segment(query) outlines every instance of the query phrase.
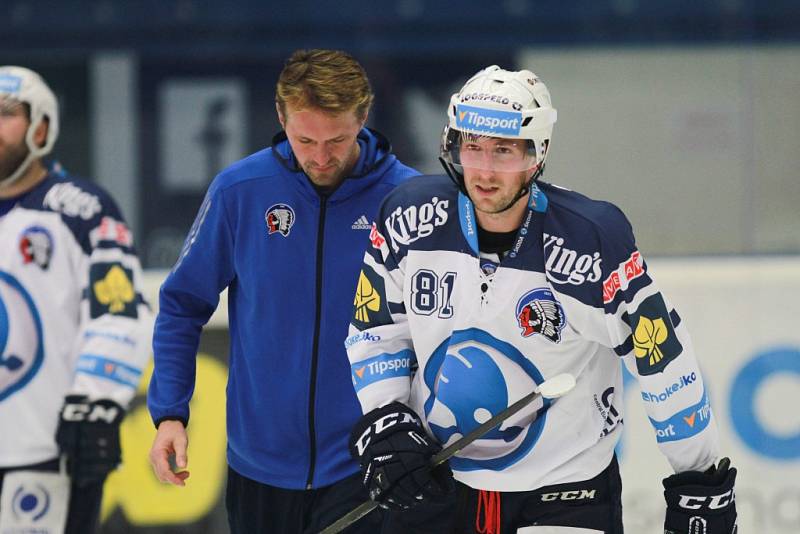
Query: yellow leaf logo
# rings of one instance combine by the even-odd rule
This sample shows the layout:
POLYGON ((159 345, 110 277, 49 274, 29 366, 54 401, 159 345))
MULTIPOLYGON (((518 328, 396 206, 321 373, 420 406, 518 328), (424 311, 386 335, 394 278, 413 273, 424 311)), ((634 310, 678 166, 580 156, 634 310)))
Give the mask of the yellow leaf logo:
POLYGON ((357 375, 359 379, 363 379, 364 371, 365 371, 365 367, 361 367, 361 368, 355 370, 355 374, 357 375))
POLYGON ((93 288, 97 301, 109 308, 110 313, 119 313, 124 311, 126 304, 133 302, 135 295, 134 289, 132 284, 125 272, 120 266, 114 265, 108 272, 104 278, 94 284, 93 288))
POLYGON ((462 123, 467 112, 465 111, 461 111, 459 114, 459 119, 462 123))
POLYGON ((361 271, 358 282, 357 291, 354 299, 355 313, 355 319, 360 322, 365 323, 369 323, 369 311, 378 312, 381 303, 380 296, 374 288, 365 274, 361 271))
POLYGON ((659 362, 664 356, 659 346, 667 340, 668 334, 668 330, 662 317, 654 320, 641 316, 634 333, 634 347, 636 358, 642 358, 649 357, 649 364, 652 366, 659 362))

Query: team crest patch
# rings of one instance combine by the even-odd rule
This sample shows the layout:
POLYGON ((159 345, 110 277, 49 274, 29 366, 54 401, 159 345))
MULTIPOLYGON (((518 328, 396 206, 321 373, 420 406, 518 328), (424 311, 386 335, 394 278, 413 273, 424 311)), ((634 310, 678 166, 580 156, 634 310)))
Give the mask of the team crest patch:
POLYGON ((34 264, 44 270, 48 269, 53 250, 53 240, 51 235, 48 230, 40 226, 32 226, 27 228, 22 232, 19 243, 19 250, 22 256, 23 264, 34 264))
POLYGON ((132 270, 125 268, 121 263, 116 262, 112 263, 96 263, 91 266, 89 287, 90 301, 90 318, 96 318, 108 314, 137 318, 135 289, 132 282, 133 278, 132 270))
POLYGON ((566 323, 566 319, 563 308, 549 289, 537 288, 525 294, 518 302, 515 310, 518 324, 521 329, 521 337, 529 337, 535 334, 541 335, 552 342, 557 343, 561 341, 561 333, 566 323))
POLYGON ((292 227, 295 221, 295 213, 291 206, 281 203, 271 206, 265 213, 265 219, 268 231, 268 236, 278 232, 285 237, 289 234, 292 227))

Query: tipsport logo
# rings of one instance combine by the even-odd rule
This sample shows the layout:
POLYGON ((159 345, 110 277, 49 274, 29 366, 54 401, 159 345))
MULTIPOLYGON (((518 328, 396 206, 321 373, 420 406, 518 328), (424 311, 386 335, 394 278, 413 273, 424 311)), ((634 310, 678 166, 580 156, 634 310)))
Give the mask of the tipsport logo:
POLYGON ((397 377, 409 377, 414 360, 412 351, 408 350, 404 350, 397 353, 389 354, 385 353, 369 359, 357 363, 351 366, 353 384, 356 392, 373 383, 379 381, 397 377))
POLYGON ((458 105, 456 111, 456 124, 459 129, 487 135, 505 135, 516 136, 520 134, 522 117, 520 112, 493 110, 463 105, 458 105))
POLYGON ((16 93, 20 90, 22 79, 18 76, 13 75, 9 74, 2 74, 0 77, 0 93, 7 93, 12 94, 16 93))
POLYGON ((660 421, 650 418, 651 423, 656 432, 657 442, 661 443, 681 440, 689 438, 701 432, 708 426, 712 413, 708 397, 704 390, 702 397, 698 403, 676 413, 672 416, 664 421, 660 421))

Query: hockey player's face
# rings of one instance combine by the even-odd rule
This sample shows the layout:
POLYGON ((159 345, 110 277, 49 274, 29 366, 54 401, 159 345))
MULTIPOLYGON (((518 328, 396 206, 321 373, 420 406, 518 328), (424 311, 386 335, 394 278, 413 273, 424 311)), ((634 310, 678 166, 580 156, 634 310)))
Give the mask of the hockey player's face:
POLYGON ((522 141, 482 137, 463 142, 461 149, 461 162, 463 166, 465 186, 470 197, 478 211, 491 214, 498 213, 506 209, 525 184, 531 173, 530 170, 519 170, 528 157, 522 141))
POLYGON ((25 141, 25 136, 30 123, 24 105, 16 101, 0 97, 0 179, 10 176, 22 163, 28 154, 28 148, 25 141))
POLYGON ((338 185, 352 169, 359 157, 359 147, 356 138, 364 123, 353 111, 334 115, 312 108, 297 110, 287 104, 286 115, 279 116, 297 161, 304 171, 315 185, 326 187, 338 185))

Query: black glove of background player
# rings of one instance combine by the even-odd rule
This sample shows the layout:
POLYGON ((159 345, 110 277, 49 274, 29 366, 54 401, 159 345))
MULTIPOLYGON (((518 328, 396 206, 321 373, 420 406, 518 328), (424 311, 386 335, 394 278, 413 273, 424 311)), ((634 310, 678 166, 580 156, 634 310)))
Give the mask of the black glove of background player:
POLYGON ((667 509, 664 528, 664 534, 736 534, 737 528, 734 486, 737 470, 730 467, 730 460, 724 457, 717 466, 712 465, 706 472, 692 471, 672 475, 663 481, 667 509))
POLYGON ((411 508, 426 499, 436 499, 453 491, 454 485, 450 468, 446 463, 431 470, 430 458, 441 449, 426 433, 416 414, 402 403, 395 402, 370 412, 362 417, 356 425, 351 435, 350 448, 352 456, 359 460, 363 476, 362 480, 368 491, 371 499, 379 503, 381 507, 401 510, 411 508))
POLYGON ((112 400, 102 399, 89 402, 87 396, 77 395, 68 395, 62 408, 56 438, 61 453, 67 456, 67 471, 75 484, 80 487, 103 481, 109 472, 121 462, 121 455, 119 426, 124 415, 122 407, 112 400))

